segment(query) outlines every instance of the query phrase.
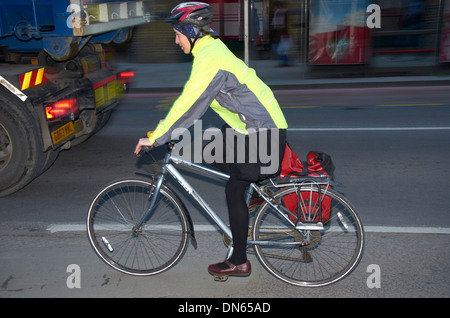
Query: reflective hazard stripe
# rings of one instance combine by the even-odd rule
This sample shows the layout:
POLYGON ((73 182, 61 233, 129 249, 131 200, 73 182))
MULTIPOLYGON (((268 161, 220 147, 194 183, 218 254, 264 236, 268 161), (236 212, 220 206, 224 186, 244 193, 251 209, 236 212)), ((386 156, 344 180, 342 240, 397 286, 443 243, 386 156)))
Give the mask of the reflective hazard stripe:
POLYGON ((37 72, 36 81, 35 80, 35 85, 39 85, 43 82, 44 78, 44 68, 40 68, 37 72))
POLYGON ((31 78, 32 72, 28 72, 20 76, 23 76, 23 78, 21 78, 21 90, 23 90, 28 89, 31 81, 31 78))
POLYGON ((46 79, 44 75, 44 72, 45 68, 39 68, 41 69, 34 70, 23 74, 19 76, 20 83, 21 87, 21 90, 25 90, 32 87, 39 85, 46 81, 46 79))
POLYGON ((3 77, 0 74, 0 85, 4 86, 7 89, 21 100, 24 102, 28 97, 13 85, 3 77))

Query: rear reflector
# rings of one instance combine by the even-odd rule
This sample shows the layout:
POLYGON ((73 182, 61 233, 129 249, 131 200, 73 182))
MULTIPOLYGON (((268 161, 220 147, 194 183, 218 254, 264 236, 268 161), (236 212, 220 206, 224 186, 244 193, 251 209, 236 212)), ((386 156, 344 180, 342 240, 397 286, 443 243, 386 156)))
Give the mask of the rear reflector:
POLYGON ((127 84, 131 84, 132 80, 135 75, 135 72, 133 71, 123 71, 125 72, 120 72, 118 75, 118 80, 120 83, 127 84))

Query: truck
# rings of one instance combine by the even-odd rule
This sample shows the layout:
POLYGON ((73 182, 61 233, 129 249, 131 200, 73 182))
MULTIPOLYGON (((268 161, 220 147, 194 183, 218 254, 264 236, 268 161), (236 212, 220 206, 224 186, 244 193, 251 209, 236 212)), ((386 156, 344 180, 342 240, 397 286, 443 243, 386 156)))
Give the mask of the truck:
POLYGON ((134 72, 125 70, 119 71, 114 62, 114 47, 130 40, 134 27, 151 21, 149 1, 61 0, 0 0, 0 198, 19 191, 49 168, 57 158, 60 152, 84 141, 104 127, 114 109, 130 84, 134 72))

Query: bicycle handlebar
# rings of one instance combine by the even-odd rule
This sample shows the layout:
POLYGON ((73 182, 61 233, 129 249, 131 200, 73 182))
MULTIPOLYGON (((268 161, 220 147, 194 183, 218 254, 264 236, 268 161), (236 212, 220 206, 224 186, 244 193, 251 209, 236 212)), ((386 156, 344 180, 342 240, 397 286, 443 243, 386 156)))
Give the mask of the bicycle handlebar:
MULTIPOLYGON (((146 153, 151 151, 151 150, 156 147, 150 146, 142 146, 141 150, 139 154, 140 156, 142 153, 146 153)), ((173 149, 176 144, 176 142, 170 141, 166 143, 166 145, 168 148, 167 152, 170 153, 171 153, 173 149)))

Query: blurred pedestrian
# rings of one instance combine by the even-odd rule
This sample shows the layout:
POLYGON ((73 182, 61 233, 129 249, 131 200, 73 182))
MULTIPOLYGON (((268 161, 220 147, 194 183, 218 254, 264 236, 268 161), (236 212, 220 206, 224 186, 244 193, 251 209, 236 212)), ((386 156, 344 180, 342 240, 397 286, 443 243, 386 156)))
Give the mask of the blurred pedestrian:
POLYGON ((288 32, 288 11, 283 2, 279 1, 275 1, 273 7, 274 11, 272 21, 272 49, 276 57, 280 62, 279 66, 289 66, 289 50, 291 49, 292 43, 291 39, 288 32))

